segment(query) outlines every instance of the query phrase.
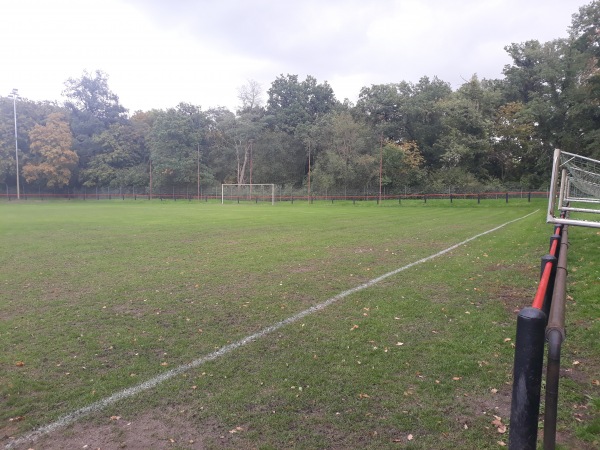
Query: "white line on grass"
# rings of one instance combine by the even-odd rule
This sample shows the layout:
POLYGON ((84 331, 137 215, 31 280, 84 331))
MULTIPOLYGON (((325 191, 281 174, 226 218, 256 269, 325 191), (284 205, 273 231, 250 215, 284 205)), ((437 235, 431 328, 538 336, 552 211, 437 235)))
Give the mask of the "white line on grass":
POLYGON ((11 441, 5 446, 7 450, 28 442, 32 442, 45 435, 67 426, 85 416, 103 409, 119 401, 136 395, 152 388, 180 374, 214 360, 267 335, 289 324, 296 322, 305 317, 323 309, 336 302, 352 294, 370 287, 389 277, 420 264, 424 263, 447 253, 471 241, 500 229, 505 226, 528 217, 539 211, 537 210, 522 217, 509 221, 494 228, 476 235, 434 254, 421 259, 387 273, 348 290, 344 291, 325 301, 309 308, 231 344, 222 347, 216 351, 186 364, 170 370, 133 387, 125 389, 110 396, 63 416, 56 421, 40 428, 20 438, 11 441))

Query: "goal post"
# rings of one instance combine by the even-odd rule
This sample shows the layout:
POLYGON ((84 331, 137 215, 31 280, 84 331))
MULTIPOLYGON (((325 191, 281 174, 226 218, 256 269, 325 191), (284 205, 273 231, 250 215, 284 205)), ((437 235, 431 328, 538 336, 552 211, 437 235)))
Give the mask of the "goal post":
POLYGON ((226 200, 229 201, 253 201, 270 201, 273 206, 275 203, 275 184, 221 184, 221 203, 224 204, 226 200))
POLYGON ((550 189, 548 203, 547 222, 551 223, 600 228, 600 218, 596 215, 600 214, 600 161, 590 158, 556 149, 554 153, 550 189), (575 219, 568 217, 571 212, 579 213, 578 217, 584 216, 586 220, 580 219, 575 219))

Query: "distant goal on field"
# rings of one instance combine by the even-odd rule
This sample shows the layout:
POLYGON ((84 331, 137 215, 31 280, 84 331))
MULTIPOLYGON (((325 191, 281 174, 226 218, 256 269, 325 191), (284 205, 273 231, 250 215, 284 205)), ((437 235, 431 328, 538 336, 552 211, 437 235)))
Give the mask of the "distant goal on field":
POLYGON ((586 157, 562 151, 557 149, 554 153, 547 218, 547 222, 551 223, 600 228, 600 161, 586 157), (575 213, 576 218, 571 218, 571 213, 575 213))
POLYGON ((222 191, 221 194, 222 205, 227 202, 254 201, 258 203, 259 201, 263 202, 267 201, 274 205, 275 203, 275 184, 221 184, 222 191))

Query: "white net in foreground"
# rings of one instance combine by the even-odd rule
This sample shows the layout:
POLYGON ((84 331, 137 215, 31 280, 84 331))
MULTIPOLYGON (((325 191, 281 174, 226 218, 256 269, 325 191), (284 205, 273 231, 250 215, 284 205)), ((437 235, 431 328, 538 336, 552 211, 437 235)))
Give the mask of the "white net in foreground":
POLYGON ((570 153, 561 151, 557 149, 554 154, 547 219, 548 223, 564 224, 600 228, 600 177, 600 161, 570 153))

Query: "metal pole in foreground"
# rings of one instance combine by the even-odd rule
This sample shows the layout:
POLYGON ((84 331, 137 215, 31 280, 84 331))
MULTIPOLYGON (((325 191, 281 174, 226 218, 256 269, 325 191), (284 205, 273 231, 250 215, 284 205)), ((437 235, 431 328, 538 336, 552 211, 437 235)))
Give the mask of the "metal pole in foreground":
POLYGON ((18 146, 17 124, 16 105, 16 100, 18 96, 18 89, 13 89, 10 95, 13 99, 14 121, 15 148, 16 172, 17 199, 20 199, 19 172, 18 146))
POLYGON ((509 450, 535 450, 537 438, 543 362, 545 338, 546 314, 539 308, 527 307, 522 309, 518 316, 515 349, 513 383, 509 437, 509 450))

